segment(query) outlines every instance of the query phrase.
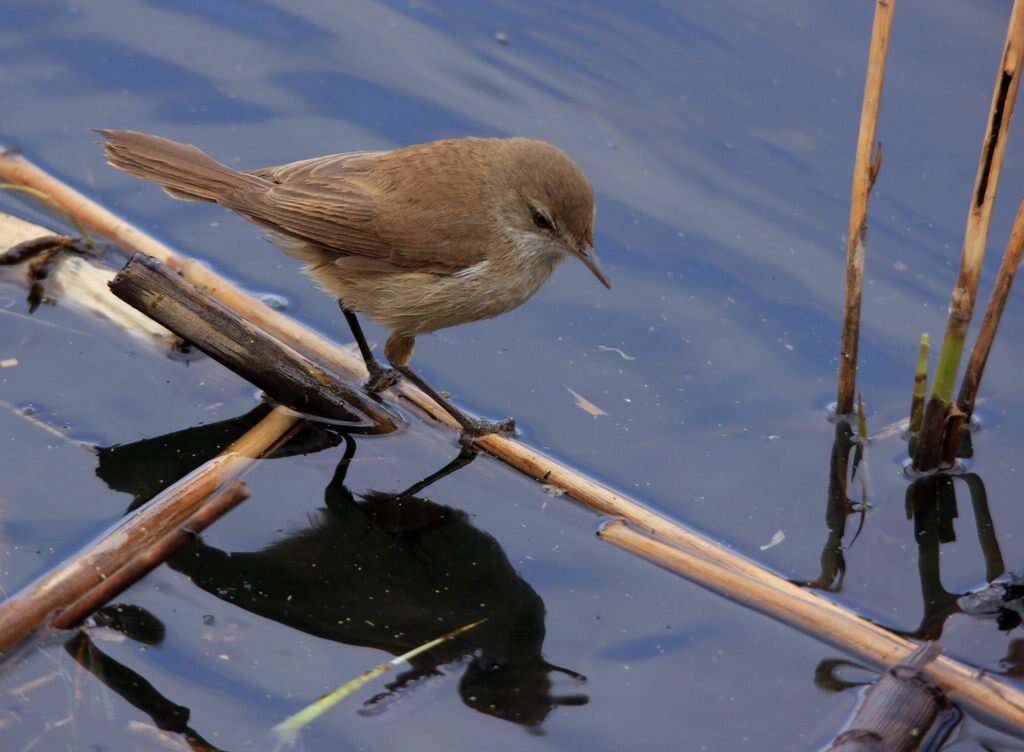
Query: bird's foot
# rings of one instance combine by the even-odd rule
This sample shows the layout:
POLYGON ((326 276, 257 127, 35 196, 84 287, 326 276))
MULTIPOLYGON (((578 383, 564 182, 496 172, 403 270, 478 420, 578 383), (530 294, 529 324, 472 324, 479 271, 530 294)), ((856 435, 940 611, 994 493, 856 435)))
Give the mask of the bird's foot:
POLYGON ((27 298, 29 313, 34 313, 41 303, 53 301, 46 295, 45 283, 53 270, 62 252, 69 251, 84 253, 90 248, 86 243, 75 237, 62 235, 49 235, 19 243, 0 255, 0 266, 13 266, 26 262, 29 291, 27 298))
POLYGON ((386 368, 378 365, 369 369, 369 378, 363 387, 371 394, 377 394, 395 385, 400 380, 401 375, 397 369, 391 368, 386 368))
POLYGON ((463 428, 459 438, 459 443, 465 447, 470 447, 477 438, 492 434, 511 436, 516 433, 516 424, 514 418, 508 418, 498 421, 493 421, 477 418, 467 418, 468 425, 463 428))

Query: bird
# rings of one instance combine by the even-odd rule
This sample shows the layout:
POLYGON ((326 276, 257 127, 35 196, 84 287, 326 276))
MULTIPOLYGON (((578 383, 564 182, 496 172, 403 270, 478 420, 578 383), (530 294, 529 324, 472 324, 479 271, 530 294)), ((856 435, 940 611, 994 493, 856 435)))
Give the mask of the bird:
POLYGON ((495 317, 521 305, 537 292, 564 259, 578 258, 606 288, 612 287, 594 252, 595 202, 590 181, 570 156, 552 144, 536 139, 464 137, 434 141, 387 150, 336 153, 269 167, 239 171, 220 163, 195 146, 138 131, 95 129, 104 140, 105 158, 111 166, 158 184, 173 198, 217 203, 262 227, 275 245, 304 264, 303 270, 326 292, 336 298, 370 375, 365 388, 376 394, 404 377, 424 391, 460 424, 464 442, 492 433, 514 434, 515 420, 490 421, 466 415, 420 377, 409 365, 417 336, 460 324, 495 317), (391 368, 382 367, 367 343, 357 313, 385 327, 389 333, 383 349, 391 368))

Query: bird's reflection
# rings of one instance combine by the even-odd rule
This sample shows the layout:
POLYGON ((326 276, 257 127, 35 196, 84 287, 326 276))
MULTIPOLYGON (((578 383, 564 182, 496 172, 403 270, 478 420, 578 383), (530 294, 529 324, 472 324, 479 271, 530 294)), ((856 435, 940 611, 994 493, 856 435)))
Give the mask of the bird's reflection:
POLYGON ((65 651, 81 666, 92 673, 110 689, 127 702, 149 716, 158 729, 179 734, 188 749, 198 752, 220 752, 217 748, 208 742, 189 726, 190 710, 169 700, 141 675, 108 656, 83 632, 78 631, 64 646, 65 651))
MULTIPOLYGON (((269 404, 261 404, 249 412, 228 420, 192 427, 167 434, 129 443, 97 448, 98 462, 96 474, 112 490, 131 494, 134 498, 129 510, 139 506, 218 454, 262 420, 272 409, 269 404)), ((334 425, 308 422, 273 454, 273 458, 307 454, 335 447, 342 441, 342 434, 334 425)))
MULTIPOLYGON (((542 650, 545 634, 545 605, 534 589, 517 574, 497 540, 473 526, 465 513, 420 496, 426 487, 471 462, 473 454, 462 453, 448 465, 400 493, 367 492, 356 495, 345 483, 357 446, 351 436, 312 426, 283 448, 281 453, 292 454, 344 442, 344 453, 325 492, 324 503, 307 526, 257 552, 225 552, 198 540, 174 556, 171 566, 189 576, 197 586, 244 609, 324 639, 385 650, 396 655, 458 627, 485 617, 487 621, 472 632, 421 655, 381 693, 363 705, 362 713, 382 712, 396 696, 409 692, 424 679, 446 673, 454 663, 463 668, 458 688, 465 704, 483 713, 536 729, 556 706, 586 704, 586 694, 553 695, 553 672, 581 681, 582 676, 544 661, 542 650)), ((100 474, 112 486, 144 499, 218 451, 260 416, 251 414, 237 421, 196 428, 143 442, 164 457, 155 477, 149 476, 143 443, 101 450, 100 474), (186 466, 168 467, 174 456, 186 466)))

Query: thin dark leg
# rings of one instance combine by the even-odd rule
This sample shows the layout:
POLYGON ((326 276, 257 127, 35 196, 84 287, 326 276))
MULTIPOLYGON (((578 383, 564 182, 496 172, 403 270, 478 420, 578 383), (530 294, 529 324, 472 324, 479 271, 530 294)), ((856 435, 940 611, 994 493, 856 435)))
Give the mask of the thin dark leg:
POLYGON ((344 433, 343 438, 345 445, 342 457, 336 466, 334 474, 329 484, 332 487, 337 486, 344 487, 346 477, 356 450, 356 441, 349 435, 344 433))
POLYGON ((45 283, 59 254, 66 249, 77 249, 79 241, 75 238, 62 235, 51 235, 29 240, 15 245, 0 255, 0 266, 11 266, 27 262, 29 289, 27 297, 29 313, 34 313, 45 298, 45 283))
POLYGON ((382 367, 373 354, 366 339, 357 316, 354 312, 346 308, 343 301, 339 300, 338 305, 353 335, 369 374, 369 379, 366 384, 366 388, 372 393, 377 393, 391 387, 398 379, 398 374, 394 369, 382 367))
POLYGON ((397 497, 409 497, 417 494, 427 487, 471 463, 479 453, 471 447, 463 447, 460 452, 453 460, 437 471, 401 492, 397 497))
POLYGON ((381 367, 372 352, 366 339, 360 323, 355 313, 345 307, 344 302, 339 300, 338 305, 349 327, 367 367, 371 374, 376 370, 380 370, 381 367))
POLYGON ((464 445, 478 437, 493 433, 512 434, 516 431, 514 419, 510 418, 495 422, 467 416, 443 397, 414 371, 407 366, 396 366, 396 370, 403 376, 418 387, 446 411, 459 423, 463 430, 460 440, 464 445))

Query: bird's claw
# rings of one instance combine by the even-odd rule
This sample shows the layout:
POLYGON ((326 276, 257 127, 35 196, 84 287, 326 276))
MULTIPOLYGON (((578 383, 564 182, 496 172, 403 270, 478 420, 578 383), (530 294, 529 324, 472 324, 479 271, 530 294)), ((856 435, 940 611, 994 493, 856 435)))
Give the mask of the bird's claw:
POLYGON ((459 438, 459 443, 464 447, 471 447, 476 439, 491 434, 497 434, 507 436, 513 436, 516 432, 516 421, 512 417, 497 421, 491 421, 483 419, 470 419, 470 425, 463 428, 459 438))
POLYGON ((379 366, 370 370, 370 376, 364 386, 366 390, 372 394, 378 394, 395 385, 401 379, 401 375, 395 368, 385 368, 379 366))
POLYGON ((26 263, 29 290, 27 298, 29 313, 34 313, 40 304, 50 300, 45 293, 45 283, 61 253, 67 251, 85 252, 88 246, 76 237, 62 235, 47 235, 18 243, 0 254, 0 266, 11 266, 26 263))

